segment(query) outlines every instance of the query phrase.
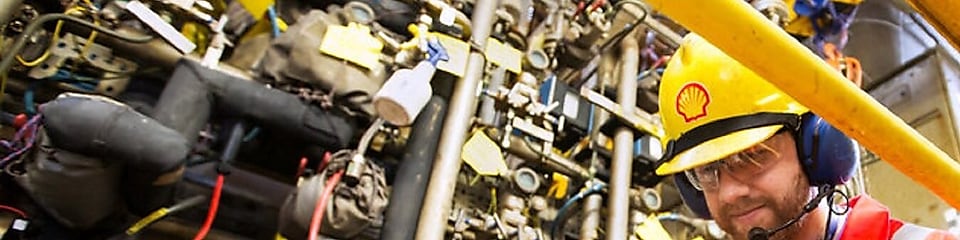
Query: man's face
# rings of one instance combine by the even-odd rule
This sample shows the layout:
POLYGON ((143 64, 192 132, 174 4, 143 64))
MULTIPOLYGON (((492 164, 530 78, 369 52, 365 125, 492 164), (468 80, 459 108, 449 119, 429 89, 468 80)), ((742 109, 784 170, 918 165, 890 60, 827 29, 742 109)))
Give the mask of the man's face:
MULTIPOLYGON (((798 156, 795 142, 791 134, 782 131, 764 142, 724 160, 726 167, 719 167, 717 171, 717 183, 713 189, 707 188, 703 191, 711 214, 719 226, 736 239, 747 239, 749 230, 755 227, 770 229, 783 224, 799 214, 803 206, 810 196, 809 185, 798 160, 798 156)), ((798 223, 774 235, 773 238, 782 238, 796 235, 804 222, 802 218, 798 223)))

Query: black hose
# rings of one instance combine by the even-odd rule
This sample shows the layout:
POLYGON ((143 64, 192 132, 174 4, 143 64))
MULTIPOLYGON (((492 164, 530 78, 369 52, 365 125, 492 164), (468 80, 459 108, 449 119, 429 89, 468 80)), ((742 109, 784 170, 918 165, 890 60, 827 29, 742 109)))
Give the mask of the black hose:
POLYGON ((140 36, 138 37, 128 36, 84 20, 64 14, 56 13, 58 14, 46 14, 39 17, 30 23, 12 46, 6 51, 7 53, 0 61, 0 74, 6 74, 12 66, 13 62, 15 58, 26 44, 29 37, 36 31, 41 28, 44 23, 58 20, 62 20, 75 23, 94 30, 102 34, 129 42, 140 43, 146 43, 154 38, 150 36, 140 36))
POLYGON ((380 238, 386 240, 397 240, 414 239, 421 207, 435 156, 446 112, 447 105, 445 100, 438 96, 433 96, 424 109, 416 119, 412 128, 411 135, 394 181, 393 188, 388 206, 385 213, 384 226, 380 238))

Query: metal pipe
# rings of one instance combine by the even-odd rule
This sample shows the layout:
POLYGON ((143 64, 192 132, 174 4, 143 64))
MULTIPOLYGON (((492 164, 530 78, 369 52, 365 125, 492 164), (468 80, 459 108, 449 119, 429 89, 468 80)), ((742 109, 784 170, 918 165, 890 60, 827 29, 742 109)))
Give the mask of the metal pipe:
MULTIPOLYGON (((496 100, 491 96, 485 94, 480 98, 482 98, 479 115, 479 123, 490 126, 497 126, 497 122, 496 100)), ((488 92, 497 91, 504 84, 506 76, 506 68, 502 67, 498 67, 492 71, 489 83, 486 89, 488 92)))
POLYGON ((414 123, 406 149, 395 178, 390 197, 390 203, 387 207, 384 218, 384 224, 380 237, 385 240, 399 240, 414 239, 414 234, 420 214, 420 207, 423 201, 429 177, 431 166, 433 164, 444 119, 447 109, 445 100, 438 96, 433 96, 424 109, 419 115, 414 123))
MULTIPOLYGON (((630 217, 630 204, 629 192, 631 180, 634 144, 634 138, 632 129, 627 127, 617 127, 614 138, 614 153, 612 158, 608 202, 607 239, 628 239, 628 225, 630 217)), ((635 110, 638 72, 640 60, 639 45, 634 33, 628 33, 621 43, 621 71, 617 95, 617 101, 622 108, 621 112, 627 115, 633 114, 635 110)))
POLYGON ((0 26, 7 26, 8 22, 13 18, 14 14, 15 16, 14 12, 19 10, 23 0, 8 0, 4 1, 0 1, 0 26))
POLYGON ((954 1, 930 0, 908 0, 907 2, 923 16, 929 24, 933 26, 940 33, 956 48, 960 48, 960 20, 953 16, 955 13, 960 12, 960 2, 954 1))
POLYGON ((956 191, 956 183, 960 182, 960 164, 866 93, 862 91, 806 48, 743 1, 732 0, 699 1, 695 0, 650 0, 650 5, 700 35, 810 109, 875 153, 895 168, 930 190, 955 208, 960 208, 960 191, 956 191), (690 9, 711 9, 711 11, 690 11, 690 9))
POLYGON ((418 224, 416 239, 440 239, 444 237, 445 228, 452 205, 452 200, 456 184, 456 179, 462 165, 461 148, 466 139, 467 133, 471 126, 471 119, 477 108, 478 89, 481 82, 486 62, 481 50, 485 49, 486 43, 493 26, 494 11, 498 5, 499 0, 478 0, 473 12, 473 33, 471 39, 471 52, 468 57, 468 65, 463 79, 456 84, 450 102, 450 111, 444 122, 446 126, 443 129, 436 157, 418 224))
POLYGON ((599 234, 597 230, 600 222, 600 213, 603 199, 601 194, 592 194, 587 196, 583 204, 582 210, 583 218, 580 231, 580 240, 592 240, 599 239, 599 234))

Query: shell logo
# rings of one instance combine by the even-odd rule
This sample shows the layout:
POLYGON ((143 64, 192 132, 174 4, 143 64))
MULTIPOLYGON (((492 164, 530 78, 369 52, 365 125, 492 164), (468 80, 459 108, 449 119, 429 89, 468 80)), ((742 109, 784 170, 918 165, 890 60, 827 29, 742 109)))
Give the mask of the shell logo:
POLYGON ((707 112, 706 109, 711 100, 708 92, 704 86, 700 83, 692 82, 683 86, 676 97, 676 112, 683 117, 685 122, 689 123, 703 117, 707 116, 707 112))

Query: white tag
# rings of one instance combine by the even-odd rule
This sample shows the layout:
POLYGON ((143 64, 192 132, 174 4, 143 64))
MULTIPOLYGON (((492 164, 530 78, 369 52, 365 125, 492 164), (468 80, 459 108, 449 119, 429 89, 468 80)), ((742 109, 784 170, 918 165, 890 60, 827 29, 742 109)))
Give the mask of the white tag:
POLYGON ((567 91, 564 97, 563 110, 564 115, 573 119, 575 119, 578 117, 579 105, 579 96, 572 92, 567 91))
POLYGON ((440 23, 446 26, 451 26, 454 24, 456 15, 455 13, 455 9, 448 7, 446 7, 442 9, 439 19, 440 23))
POLYGON ((12 228, 15 230, 22 231, 26 230, 27 226, 28 226, 29 222, 21 219, 15 219, 12 228))
POLYGON ((196 47, 196 45, 190 41, 184 36, 177 31, 174 27, 164 21, 160 16, 138 1, 131 1, 126 6, 127 10, 134 14, 136 17, 147 25, 180 51, 185 54, 191 53, 196 47))

